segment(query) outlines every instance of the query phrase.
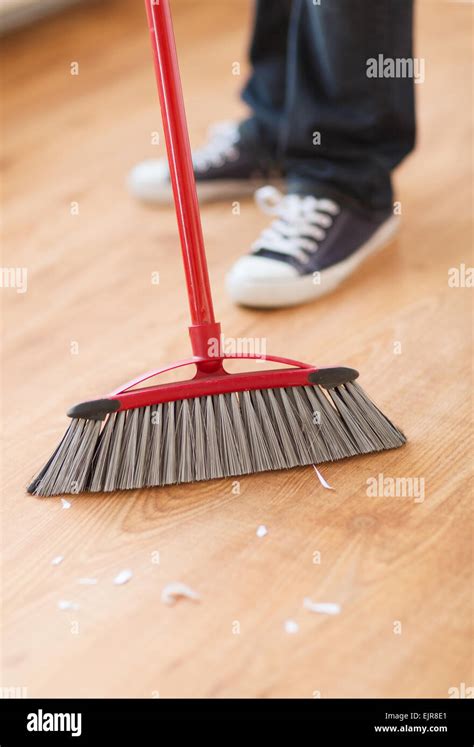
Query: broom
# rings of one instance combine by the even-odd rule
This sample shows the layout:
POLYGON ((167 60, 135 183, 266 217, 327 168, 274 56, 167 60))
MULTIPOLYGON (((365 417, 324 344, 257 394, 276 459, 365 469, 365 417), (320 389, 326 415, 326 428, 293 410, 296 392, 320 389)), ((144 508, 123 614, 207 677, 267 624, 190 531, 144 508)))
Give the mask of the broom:
POLYGON ((185 483, 313 464, 399 447, 407 440, 374 404, 356 382, 358 371, 344 367, 321 368, 269 354, 263 358, 287 367, 270 370, 229 374, 223 364, 229 358, 262 358, 255 355, 227 355, 222 351, 220 326, 214 315, 171 16, 168 0, 146 0, 146 5, 177 216, 190 308, 192 357, 143 374, 105 397, 77 404, 66 413, 72 420, 59 446, 28 488, 28 492, 43 496, 86 491, 97 492, 185 483), (154 376, 192 364, 197 368, 193 379, 153 386, 137 387, 154 376))

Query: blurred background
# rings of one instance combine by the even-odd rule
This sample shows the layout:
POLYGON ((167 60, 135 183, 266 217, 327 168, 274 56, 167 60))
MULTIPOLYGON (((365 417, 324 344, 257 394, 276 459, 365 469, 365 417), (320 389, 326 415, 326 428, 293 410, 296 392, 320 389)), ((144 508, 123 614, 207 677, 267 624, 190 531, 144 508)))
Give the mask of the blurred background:
POLYGON ((0 10, 0 31, 4 33, 19 27, 33 23, 42 18, 60 10, 65 7, 81 0, 42 0, 42 3, 37 0, 3 0, 0 10))

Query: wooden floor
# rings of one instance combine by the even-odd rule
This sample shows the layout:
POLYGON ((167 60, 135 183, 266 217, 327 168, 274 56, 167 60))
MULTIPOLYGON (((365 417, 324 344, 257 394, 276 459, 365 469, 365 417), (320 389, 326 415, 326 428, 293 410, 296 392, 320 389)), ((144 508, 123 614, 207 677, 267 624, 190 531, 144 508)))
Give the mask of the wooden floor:
MULTIPOLYGON (((151 132, 161 129, 142 4, 120 0, 72 10, 5 40, 3 163, 4 266, 28 267, 27 293, 4 288, 3 417, 4 424, 2 573, 3 687, 25 687, 29 696, 252 697, 447 696, 449 688, 472 684, 470 652, 471 559, 469 430, 471 417, 470 308, 472 289, 448 286, 448 268, 470 265, 470 28, 470 4, 419 0, 417 10, 417 55, 426 59, 426 81, 417 87, 420 132, 418 149, 396 174, 404 221, 400 238, 334 295, 305 307, 267 313, 234 308, 224 294, 223 278, 232 261, 245 251, 265 222, 251 201, 242 202, 241 216, 233 215, 230 203, 206 207, 203 216, 218 315, 228 335, 267 337, 268 351, 327 365, 337 361, 360 369, 363 387, 408 434, 409 444, 402 450, 323 466, 320 471, 336 491, 324 490, 311 468, 241 478, 237 496, 230 480, 98 497, 76 496, 65 511, 59 499, 36 499, 25 494, 25 485, 58 441, 66 425, 65 410, 76 401, 100 395, 142 371, 188 354, 187 315, 173 209, 151 210, 134 203, 123 185, 128 170, 138 159, 163 153, 163 146, 151 144, 151 132), (425 499, 367 496, 367 479, 378 476, 417 477, 425 480, 425 499), (159 598, 169 581, 183 581, 201 594, 201 603, 183 601, 168 609, 159 598), (301 606, 304 597, 343 605, 339 616, 312 615, 301 606), (134 577, 124 586, 113 585, 115 575, 130 568, 134 577), (284 632, 289 618, 300 625, 297 635, 284 632), (60 599, 80 605, 71 611, 57 609, 60 599), (80 577, 98 578, 97 585, 79 585, 80 577), (255 536, 260 523, 269 529, 265 538, 255 536), (70 76, 70 64, 79 61, 79 76, 70 76), (150 283, 151 272, 160 272, 160 285, 150 283), (50 564, 57 555, 65 556, 60 566, 50 564)), ((175 17, 193 143, 199 144, 210 122, 242 113, 236 94, 244 79, 250 2, 234 0, 230 16, 225 2, 180 0, 175 17), (234 61, 243 62, 241 78, 231 75, 234 61)))

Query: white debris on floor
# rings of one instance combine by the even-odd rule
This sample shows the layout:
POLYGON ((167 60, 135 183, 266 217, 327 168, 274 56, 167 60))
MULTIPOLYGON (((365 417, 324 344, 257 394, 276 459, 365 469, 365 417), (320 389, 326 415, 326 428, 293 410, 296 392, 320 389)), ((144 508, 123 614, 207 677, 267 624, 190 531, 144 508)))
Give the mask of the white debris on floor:
POLYGON ((168 605, 174 604, 181 596, 195 601, 200 601, 200 595, 185 584, 181 582, 171 582, 164 587, 161 594, 161 601, 168 605))
POLYGON ((70 508, 72 504, 67 500, 65 498, 61 498, 62 508, 64 509, 68 509, 70 508))
POLYGON ((261 538, 265 537, 268 533, 267 527, 265 525, 261 525, 257 528, 256 533, 257 537, 261 538))
POLYGON ((303 602, 303 607, 307 610, 315 613, 331 615, 335 615, 340 614, 341 610, 341 606, 337 603, 318 603, 314 602, 308 597, 306 597, 303 602))
POLYGON ((58 555, 53 558, 51 562, 52 565, 55 566, 59 565, 64 560, 64 556, 60 555, 58 555))
POLYGON ((289 620, 291 619, 285 621, 284 626, 285 632, 289 634, 295 634, 299 632, 299 625, 293 620, 289 620))
POLYGON ((95 578, 91 578, 83 577, 85 578, 80 578, 78 579, 78 583, 82 585, 93 585, 97 584, 98 580, 95 578))
POLYGON ((320 482, 322 486, 326 489, 330 490, 334 490, 336 489, 331 486, 330 486, 320 472, 314 464, 313 467, 320 482))
POLYGON ((65 600, 60 600, 58 603, 58 608, 61 610, 75 610, 79 609, 79 605, 78 604, 71 601, 65 600))
POLYGON ((121 585, 125 584, 132 578, 133 574, 133 572, 129 569, 125 569, 121 571, 120 571, 114 579, 113 582, 116 585, 121 585))

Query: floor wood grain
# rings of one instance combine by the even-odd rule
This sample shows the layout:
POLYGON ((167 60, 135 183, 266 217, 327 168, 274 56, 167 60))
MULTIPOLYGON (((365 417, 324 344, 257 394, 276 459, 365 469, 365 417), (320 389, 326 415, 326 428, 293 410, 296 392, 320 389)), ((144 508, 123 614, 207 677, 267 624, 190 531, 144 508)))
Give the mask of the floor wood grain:
MULTIPOLYGON (((58 499, 41 500, 25 495, 25 485, 63 433, 70 404, 106 392, 137 373, 187 354, 187 314, 173 210, 146 210, 129 198, 123 184, 128 170, 139 158, 163 154, 163 145, 151 145, 151 132, 161 131, 142 4, 119 0, 74 9, 6 39, 3 46, 3 265, 28 268, 28 292, 3 287, 3 483, 2 560, 3 686, 26 687, 30 696, 249 696, 254 697, 447 696, 449 688, 472 683, 471 632, 470 422, 472 377, 470 308, 472 289, 448 286, 448 268, 470 265, 472 177, 470 111, 470 5, 421 1, 417 5, 417 55, 426 59, 426 81, 417 87, 420 132, 418 149, 396 174, 404 224, 399 239, 331 297, 301 308, 267 313, 233 308, 222 290, 226 269, 249 245, 265 222, 251 201, 243 201, 238 217, 227 203, 205 207, 203 218, 217 311, 227 335, 267 337, 268 351, 323 364, 338 362, 360 368, 363 387, 406 432, 410 442, 403 450, 323 466, 320 470, 336 491, 323 490, 311 468, 242 478, 237 488, 232 480, 100 497, 76 496, 66 511, 58 499), (425 499, 367 496, 367 479, 379 476, 424 478, 425 499), (184 601, 169 609, 159 601, 163 586, 174 579, 186 582, 203 596, 200 604, 184 601), (305 597, 342 604, 340 616, 313 615, 301 607, 305 597), (114 586, 114 576, 127 567, 135 574, 127 585, 114 586), (301 626, 294 636, 283 631, 288 618, 301 626), (70 612, 57 609, 61 599, 80 605, 70 612), (96 586, 79 585, 81 577, 98 578, 96 586), (260 523, 269 529, 265 539, 255 537, 260 523), (151 272, 160 272, 160 285, 151 285, 151 272), (79 76, 70 75, 72 62, 79 62, 79 76), (56 555, 65 556, 60 566, 50 565, 56 555)), ((175 16, 192 140, 198 145, 210 122, 242 113, 236 93, 243 81, 250 3, 234 0, 231 7, 216 0, 180 0, 175 16), (242 62, 241 78, 231 75, 234 61, 242 62)))

